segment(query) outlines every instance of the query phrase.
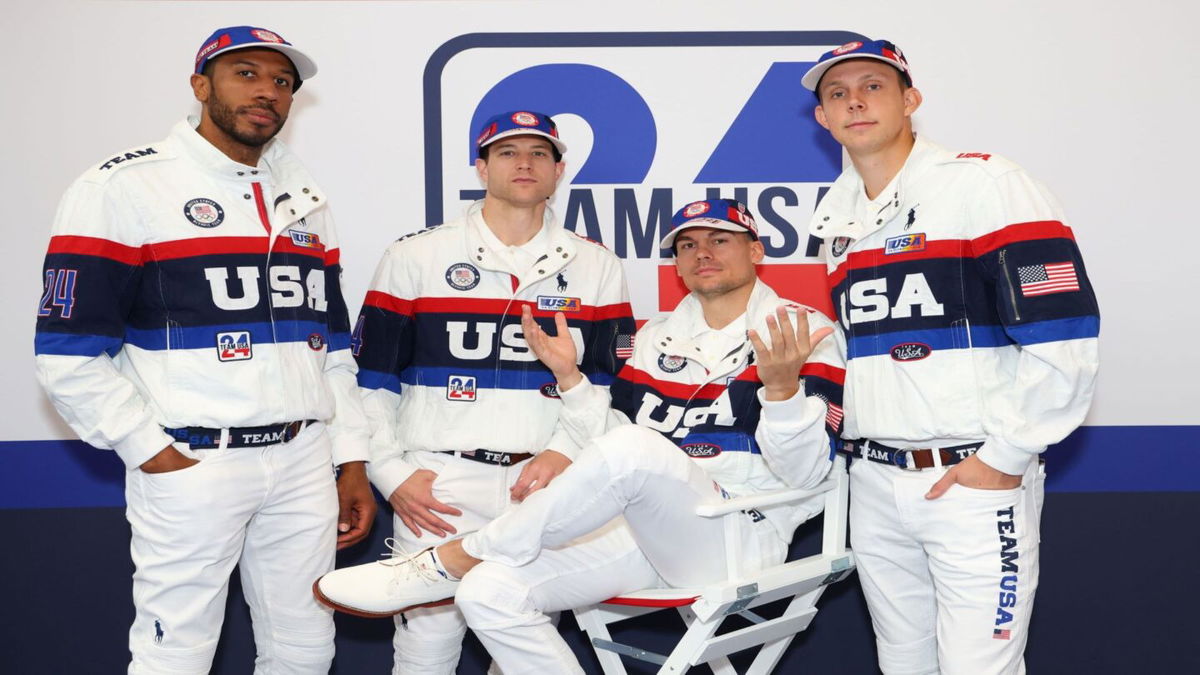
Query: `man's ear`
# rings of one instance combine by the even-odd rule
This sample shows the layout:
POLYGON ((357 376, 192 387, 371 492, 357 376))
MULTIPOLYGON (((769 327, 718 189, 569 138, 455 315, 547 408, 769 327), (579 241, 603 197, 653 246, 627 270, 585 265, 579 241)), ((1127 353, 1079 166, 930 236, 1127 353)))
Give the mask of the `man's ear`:
POLYGON ((211 93, 212 86, 210 78, 202 74, 193 74, 190 78, 190 84, 193 90, 193 94, 196 99, 202 103, 206 103, 211 93))
POLYGON ((822 105, 818 104, 814 109, 814 115, 816 120, 821 126, 827 130, 830 128, 822 105))
POLYGON ((920 106, 923 101, 923 97, 919 90, 914 87, 910 87, 904 91, 905 117, 911 116, 920 106))
POLYGON ((756 265, 760 264, 765 257, 765 250, 764 246, 760 240, 755 239, 750 242, 751 257, 751 261, 756 265))

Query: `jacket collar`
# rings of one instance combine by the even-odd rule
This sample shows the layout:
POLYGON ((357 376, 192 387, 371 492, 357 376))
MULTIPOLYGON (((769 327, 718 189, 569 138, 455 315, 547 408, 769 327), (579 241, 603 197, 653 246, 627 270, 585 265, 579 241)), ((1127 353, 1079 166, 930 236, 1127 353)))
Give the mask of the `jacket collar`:
POLYGON ((274 210, 286 223, 298 220, 325 203, 326 196, 318 187, 293 153, 278 138, 268 141, 257 165, 252 167, 233 160, 219 150, 197 132, 199 117, 189 116, 172 127, 169 138, 181 152, 205 171, 222 178, 247 185, 256 182, 271 185, 275 199, 274 210))
MULTIPOLYGON (((667 355, 695 358, 696 348, 692 337, 707 327, 700 302, 695 295, 689 293, 665 319, 653 346, 660 352, 667 355)), ((772 288, 757 279, 746 307, 746 328, 756 330, 766 343, 771 344, 765 318, 774 312, 777 307, 784 303, 772 288)), ((703 364, 710 370, 710 377, 716 378, 743 366, 751 348, 750 339, 745 339, 740 348, 728 354, 717 364, 703 364)))
MULTIPOLYGON (((546 242, 545 253, 526 278, 521 278, 519 288, 556 274, 578 255, 576 236, 570 233, 558 222, 552 210, 547 206, 543 218, 543 231, 546 242)), ((507 265, 497 255, 482 234, 483 230, 488 227, 482 216, 483 200, 479 200, 468 207, 465 216, 464 240, 468 257, 472 264, 491 271, 507 271, 507 265)))
POLYGON ((852 165, 848 166, 833 184, 815 211, 808 232, 820 238, 847 237, 851 239, 861 239, 881 228, 907 206, 906 198, 911 188, 930 167, 948 158, 951 153, 940 146, 918 135, 907 159, 899 172, 874 201, 867 199, 861 177, 852 165))

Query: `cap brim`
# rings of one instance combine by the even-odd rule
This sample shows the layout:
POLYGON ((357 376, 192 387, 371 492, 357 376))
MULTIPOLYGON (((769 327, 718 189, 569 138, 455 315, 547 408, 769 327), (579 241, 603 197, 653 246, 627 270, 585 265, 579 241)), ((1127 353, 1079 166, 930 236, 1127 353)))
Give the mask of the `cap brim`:
POLYGON ((806 72, 801 81, 802 87, 815 92, 823 75, 832 67, 843 61, 854 59, 875 59, 895 68, 903 75, 904 71, 896 66, 896 62, 885 57, 868 53, 859 53, 852 52, 831 58, 816 65, 806 72))
POLYGON ((672 248, 676 236, 681 232, 687 229, 698 227, 734 232, 743 232, 753 234, 751 230, 742 225, 719 219, 702 217, 697 217, 684 223, 671 231, 663 237, 659 244, 659 249, 668 249, 672 248))
POLYGON ((268 49, 277 51, 287 56, 296 69, 298 78, 302 81, 307 81, 317 73, 317 67, 314 61, 304 53, 293 46, 279 43, 259 42, 261 43, 240 44, 216 51, 209 55, 206 60, 210 61, 223 54, 239 50, 252 49, 268 49))
POLYGON ((504 138, 521 135, 537 135, 545 138, 553 144, 560 154, 565 155, 567 151, 567 147, 563 141, 543 131, 532 128, 513 128, 500 133, 488 139, 480 147, 486 147, 504 138))

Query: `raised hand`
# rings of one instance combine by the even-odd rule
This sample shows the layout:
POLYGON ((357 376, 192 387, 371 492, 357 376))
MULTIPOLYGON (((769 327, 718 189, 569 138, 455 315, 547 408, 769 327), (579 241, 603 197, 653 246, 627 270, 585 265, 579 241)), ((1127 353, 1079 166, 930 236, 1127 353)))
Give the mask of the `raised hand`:
POLYGON ((569 331, 565 315, 561 312, 555 312, 556 336, 551 337, 534 321, 529 305, 523 305, 521 323, 524 337, 532 352, 555 375, 560 392, 569 389, 582 380, 582 375, 577 366, 578 351, 569 331))
POLYGON ((786 307, 778 307, 774 316, 767 316, 766 321, 772 346, 767 346, 756 331, 750 329, 747 333, 755 352, 758 375, 764 389, 766 400, 774 401, 790 399, 799 389, 799 375, 800 369, 821 341, 832 333, 832 328, 826 327, 818 330, 810 335, 806 310, 797 311, 795 331, 793 330, 786 307))

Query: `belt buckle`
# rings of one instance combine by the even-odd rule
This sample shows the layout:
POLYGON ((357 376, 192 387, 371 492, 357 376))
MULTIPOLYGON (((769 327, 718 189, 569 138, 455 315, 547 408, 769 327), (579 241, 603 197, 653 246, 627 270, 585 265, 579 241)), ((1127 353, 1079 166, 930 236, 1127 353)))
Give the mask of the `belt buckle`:
POLYGON ((285 427, 282 442, 287 443, 296 438, 303 429, 305 423, 302 419, 288 423, 285 427))
POLYGON ((913 454, 917 449, 909 448, 897 450, 893 455, 893 464, 905 471, 912 471, 914 472, 921 471, 921 468, 915 466, 913 454), (902 465, 899 461, 902 455, 908 455, 902 465))

